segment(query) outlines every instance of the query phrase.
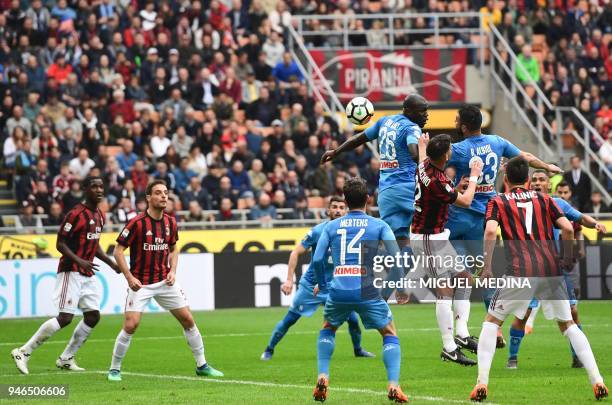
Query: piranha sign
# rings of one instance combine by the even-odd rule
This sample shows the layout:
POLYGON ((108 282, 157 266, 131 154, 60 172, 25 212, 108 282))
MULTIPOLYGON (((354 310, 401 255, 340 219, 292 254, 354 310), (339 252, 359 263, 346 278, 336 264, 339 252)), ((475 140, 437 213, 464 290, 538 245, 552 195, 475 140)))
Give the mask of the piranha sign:
POLYGON ((466 49, 427 49, 425 50, 405 50, 393 52, 373 51, 356 52, 348 51, 310 51, 312 57, 320 69, 323 77, 314 76, 315 81, 319 86, 319 90, 325 94, 325 87, 321 84, 321 80, 326 80, 339 98, 344 102, 356 96, 366 97, 372 101, 401 101, 408 93, 417 92, 422 95, 429 101, 451 101, 456 102, 465 100, 465 75, 466 49))

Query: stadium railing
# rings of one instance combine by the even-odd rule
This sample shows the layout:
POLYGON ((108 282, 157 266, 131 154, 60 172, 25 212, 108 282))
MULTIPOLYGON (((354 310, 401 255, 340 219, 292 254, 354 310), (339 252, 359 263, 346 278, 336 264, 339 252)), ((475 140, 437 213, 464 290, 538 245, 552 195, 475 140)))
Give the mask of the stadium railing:
POLYGON ((592 172, 591 163, 595 164, 601 173, 612 178, 612 174, 598 154, 591 147, 591 139, 603 144, 604 139, 576 108, 553 106, 549 99, 535 81, 531 80, 528 84, 533 90, 533 94, 529 94, 525 86, 516 78, 516 69, 522 69, 525 77, 529 77, 523 65, 519 63, 515 53, 496 27, 491 22, 489 26, 491 34, 489 38, 489 51, 491 56, 489 66, 492 79, 491 92, 491 99, 495 100, 495 85, 499 86, 505 96, 505 101, 513 106, 512 115, 515 122, 519 116, 525 125, 530 129, 538 142, 541 156, 550 161, 565 163, 568 157, 575 154, 575 150, 568 152, 564 150, 562 136, 571 135, 584 150, 583 170, 590 178, 592 183, 601 193, 608 204, 612 203, 612 198, 598 176, 592 172), (582 135, 574 129, 567 129, 564 123, 573 118, 579 120, 583 127, 582 135), (552 112, 556 120, 556 129, 546 120, 546 112, 552 112), (554 151, 546 141, 545 131, 552 135, 550 141, 553 146, 554 151), (504 60, 500 52, 507 53, 509 60, 504 60), (519 99, 524 103, 522 106, 519 99))

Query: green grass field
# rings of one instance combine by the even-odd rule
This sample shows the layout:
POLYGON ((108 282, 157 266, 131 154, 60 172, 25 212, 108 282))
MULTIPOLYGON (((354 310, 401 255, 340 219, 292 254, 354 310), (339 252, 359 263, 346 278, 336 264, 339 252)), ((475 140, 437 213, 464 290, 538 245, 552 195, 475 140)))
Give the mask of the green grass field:
MULTIPOLYGON (((316 376, 316 340, 323 313, 298 321, 279 345, 272 362, 260 362, 259 357, 276 322, 284 316, 285 308, 268 309, 219 310, 194 314, 204 337, 207 360, 226 374, 226 378, 215 380, 195 377, 193 357, 178 324, 168 313, 144 315, 140 328, 135 336, 123 365, 123 382, 109 383, 106 378, 114 341, 123 319, 119 316, 105 316, 77 356, 79 365, 86 368, 87 372, 73 373, 57 370, 54 364, 76 323, 61 331, 33 354, 29 364, 31 375, 20 375, 10 357, 10 350, 25 341, 39 326, 42 319, 0 320, 0 384, 68 384, 70 402, 171 403, 312 403, 311 394, 316 376)), ((535 333, 524 340, 518 370, 505 370, 507 349, 498 350, 491 373, 489 402, 500 404, 578 404, 595 402, 585 371, 571 369, 568 344, 555 325, 539 315, 535 327, 535 333)), ((402 345, 401 384, 413 403, 466 403, 478 370, 440 361, 441 344, 432 305, 392 306, 402 345)), ((331 373, 330 403, 354 404, 359 403, 377 404, 388 403, 385 395, 386 379, 381 357, 381 339, 376 331, 364 332, 363 346, 377 355, 376 359, 355 359, 348 334, 344 326, 338 332, 331 373)), ((612 375, 612 302, 581 302, 580 310, 585 332, 589 338, 604 377, 612 375)), ((471 333, 478 336, 485 309, 479 302, 472 305, 471 333)), ((503 329, 507 337, 508 325, 503 329)))

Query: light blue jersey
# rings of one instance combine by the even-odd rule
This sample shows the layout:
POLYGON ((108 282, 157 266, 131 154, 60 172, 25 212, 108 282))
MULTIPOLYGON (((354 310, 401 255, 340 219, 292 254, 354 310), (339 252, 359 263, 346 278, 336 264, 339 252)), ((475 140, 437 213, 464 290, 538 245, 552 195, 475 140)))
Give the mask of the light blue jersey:
POLYGON ((496 195, 495 184, 502 157, 508 158, 512 158, 519 155, 521 151, 513 144, 500 136, 499 135, 484 135, 471 136, 460 142, 452 144, 452 155, 446 166, 453 166, 456 170, 455 182, 458 183, 462 177, 470 175, 470 163, 475 156, 479 157, 483 163, 483 170, 481 175, 478 180, 475 195, 472 203, 470 209, 484 215, 488 201, 496 195))
POLYGON ((328 287, 329 295, 329 300, 336 302, 351 303, 359 303, 363 301, 362 286, 362 269, 364 265, 361 255, 361 241, 392 241, 391 246, 388 250, 396 250, 397 246, 395 237, 389 226, 382 220, 369 216, 361 211, 351 211, 345 216, 329 222, 323 231, 317 245, 313 258, 314 267, 320 288, 328 282, 325 275, 327 250, 331 247, 331 252, 334 268, 333 277, 328 287))
POLYGON ((415 174, 417 165, 410 153, 408 145, 417 144, 422 132, 420 127, 402 114, 398 114, 381 118, 372 126, 365 131, 366 137, 370 140, 378 139, 380 164, 378 202, 380 218, 389 225, 396 237, 401 238, 408 238, 414 211, 415 174))
POLYGON ((380 161, 379 184, 379 192, 384 191, 386 188, 397 185, 401 185, 412 184, 411 190, 414 192, 415 172, 417 166, 412 157, 408 149, 408 145, 413 144, 417 144, 422 132, 420 127, 402 114, 381 117, 375 124, 368 128, 365 132, 366 137, 370 140, 378 139, 380 161))
MULTIPOLYGON (((314 287, 317 283, 317 279, 314 271, 313 260, 315 250, 320 237, 325 227, 330 221, 325 221, 313 227, 301 241, 301 245, 307 250, 311 249, 311 260, 308 268, 306 272, 301 275, 300 284, 304 284, 314 287)), ((324 271, 327 282, 331 281, 334 266, 328 249, 328 251, 324 259, 324 271)))

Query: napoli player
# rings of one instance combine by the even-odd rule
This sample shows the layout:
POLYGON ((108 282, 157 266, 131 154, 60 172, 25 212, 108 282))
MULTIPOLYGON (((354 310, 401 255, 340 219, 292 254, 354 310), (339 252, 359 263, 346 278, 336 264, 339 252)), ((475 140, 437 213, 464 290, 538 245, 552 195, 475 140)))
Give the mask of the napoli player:
MULTIPOLYGON (((496 195, 495 183, 502 158, 511 158, 521 155, 531 167, 544 169, 554 173, 563 172, 557 166, 543 162, 530 153, 522 151, 510 142, 497 135, 481 134, 482 116, 479 108, 473 105, 464 105, 459 110, 456 117, 456 129, 465 140, 452 145, 452 155, 447 165, 455 168, 457 182, 464 177, 470 176, 470 162, 474 159, 481 159, 484 165, 483 172, 479 177, 473 202, 469 208, 451 206, 449 210, 449 218, 447 226, 450 231, 450 240, 463 242, 455 243, 458 253, 463 255, 470 254, 475 257, 481 254, 484 229, 484 217, 486 205, 490 199, 496 195)), ((470 307, 470 299, 461 299, 456 309, 456 324, 458 336, 469 336, 467 325, 469 317, 470 307)), ((455 296, 470 297, 470 289, 457 289, 455 296)), ((484 305, 488 308, 493 290, 486 290, 484 296, 484 305)), ((498 347, 505 347, 505 342, 500 332, 498 339, 498 347)))
POLYGON ((378 197, 378 202, 380 218, 388 224, 398 240, 407 240, 414 211, 415 172, 418 161, 418 140, 427 121, 428 115, 428 102, 418 94, 413 94, 406 97, 403 103, 403 113, 382 117, 373 125, 361 133, 354 135, 336 149, 325 152, 321 159, 322 163, 332 160, 341 153, 352 150, 364 143, 378 139, 380 167, 378 197))
POLYGON ((34 335, 22 347, 14 349, 11 354, 19 371, 24 374, 30 374, 27 365, 33 351, 61 329, 69 325, 78 309, 83 310, 83 318, 76 327, 67 346, 55 363, 58 368, 73 371, 85 370, 77 365, 74 357, 81 345, 85 342, 100 319, 101 285, 94 275, 99 266, 93 262, 94 257, 99 258, 117 272, 119 271, 117 264, 105 254, 99 245, 99 240, 105 221, 104 215, 98 207, 104 196, 104 184, 100 177, 89 176, 82 181, 85 192, 85 201, 77 205, 67 213, 60 227, 57 238, 57 249, 62 255, 59 263, 54 298, 59 314, 43 323, 34 335))
POLYGON ((546 317, 557 321, 561 333, 567 337, 585 367, 596 398, 601 399, 608 396, 608 390, 605 385, 587 338, 573 321, 563 279, 562 267, 572 262, 571 243, 565 243, 561 260, 554 242, 553 225, 561 230, 563 240, 569 242, 573 240, 573 229, 571 224, 548 194, 524 189, 529 176, 528 162, 520 156, 509 160, 506 169, 506 175, 511 191, 492 198, 487 204, 485 238, 484 236, 485 264, 481 277, 486 279, 492 275, 493 250, 499 226, 504 241, 507 266, 506 279, 517 281, 528 281, 529 288, 500 288, 496 290, 482 326, 478 347, 478 380, 470 395, 470 400, 479 401, 486 399, 488 392, 489 374, 495 352, 497 331, 509 314, 523 318, 528 308, 531 297, 543 298, 541 302, 546 317))
MULTIPOLYGON (((299 320, 301 316, 312 316, 319 306, 324 305, 328 294, 324 291, 319 291, 315 296, 314 292, 318 287, 311 256, 311 262, 307 270, 300 279, 299 286, 291 306, 286 315, 276 326, 265 350, 260 359, 266 361, 272 358, 276 346, 287 332, 289 328, 299 320)), ((329 221, 314 226, 302 241, 291 252, 288 264, 288 276, 281 289, 285 295, 289 295, 293 289, 295 269, 298 263, 298 257, 306 253, 310 250, 314 253, 321 234, 329 221)), ((356 312, 352 312, 347 319, 348 327, 356 357, 374 357, 374 355, 361 348, 361 330, 356 312)), ((335 196, 330 199, 327 212, 331 221, 346 215, 346 204, 343 198, 335 196)), ((332 269, 327 268, 325 274, 331 277, 332 269)), ((328 254, 327 267, 332 267, 331 260, 328 254)))
POLYGON ((329 294, 324 311, 324 324, 318 339, 318 377, 313 396, 316 401, 326 401, 329 383, 329 366, 335 345, 335 331, 354 310, 359 314, 366 329, 377 329, 383 337, 383 357, 388 379, 388 398, 397 402, 407 402, 408 398, 402 391, 398 383, 399 379, 401 356, 400 344, 389 306, 377 293, 370 298, 362 287, 362 278, 361 245, 362 241, 385 241, 390 253, 399 253, 399 249, 389 225, 382 221, 365 214, 365 208, 368 197, 366 184, 362 179, 353 178, 346 181, 343 192, 350 212, 343 217, 329 222, 323 231, 317 245, 313 258, 313 263, 319 286, 323 290, 328 283, 325 273, 327 261, 327 255, 330 248, 334 266, 334 273, 328 288, 329 294))
MULTIPOLYGON (((522 320, 515 316, 510 331, 510 335, 509 356, 507 364, 507 368, 512 369, 518 368, 518 356, 521 343, 525 334, 526 324, 527 320, 531 313, 539 304, 538 300, 534 299, 530 304, 529 309, 522 320)), ((572 223, 594 229, 603 234, 607 232, 605 225, 596 221, 593 217, 582 213, 571 206, 565 199, 558 197, 553 197, 553 199, 563 213, 572 223)), ((536 170, 531 174, 530 189, 542 193, 548 193, 550 186, 549 176, 545 170, 536 170)), ((565 279, 570 300, 570 307, 574 323, 581 329, 582 329, 577 310, 577 299, 572 280, 569 275, 565 274, 565 279)), ((570 345, 572 356, 572 368, 583 368, 583 366, 571 345, 570 345)), ((565 188, 569 189, 569 184, 562 182, 558 184, 557 192, 566 196, 567 192, 565 188)), ((559 239, 559 231, 555 228, 555 239, 559 239)), ((576 230, 575 224, 573 229, 576 230)))

